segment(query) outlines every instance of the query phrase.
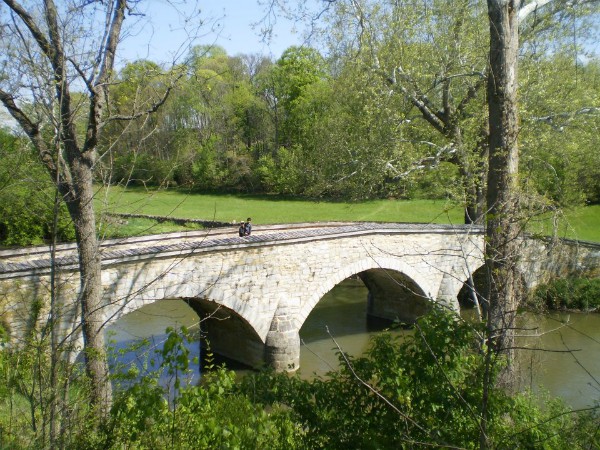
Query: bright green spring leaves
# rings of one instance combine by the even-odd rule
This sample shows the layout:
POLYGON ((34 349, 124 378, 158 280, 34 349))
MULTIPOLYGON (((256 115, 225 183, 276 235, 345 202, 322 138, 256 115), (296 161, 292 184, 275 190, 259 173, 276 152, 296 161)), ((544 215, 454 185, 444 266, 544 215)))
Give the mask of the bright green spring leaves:
MULTIPOLYGON (((383 333, 374 339, 365 357, 349 359, 349 365, 341 357, 341 369, 329 374, 328 378, 308 381, 295 377, 267 374, 244 380, 244 391, 268 405, 286 405, 307 432, 303 437, 305 448, 348 449, 420 448, 424 446, 440 446, 444 448, 478 448, 482 422, 481 411, 485 365, 485 350, 480 347, 482 330, 442 311, 434 311, 417 323, 414 335, 404 338, 383 333)), ((573 416, 564 414, 563 406, 553 404, 543 411, 526 395, 511 396, 490 386, 487 410, 487 442, 494 448, 566 448, 570 439, 581 442, 585 439, 583 419, 578 430, 573 416)))
POLYGON ((163 358, 159 370, 146 374, 117 394, 110 419, 93 444, 88 441, 81 442, 79 447, 96 448, 125 448, 148 449, 166 448, 177 449, 280 449, 294 448, 298 427, 290 420, 287 413, 275 411, 265 412, 261 406, 253 404, 247 396, 237 392, 234 372, 219 367, 204 373, 200 384, 191 383, 189 359, 188 330, 184 328, 179 332, 172 329, 167 330, 168 336, 161 350, 156 351, 163 358))
MULTIPOLYGON (((66 448, 89 449, 216 449, 388 449, 437 447, 448 448, 478 448, 482 425, 482 402, 484 390, 485 348, 481 346, 483 330, 443 311, 433 310, 428 316, 418 321, 413 334, 403 339, 384 332, 375 338, 365 357, 341 359, 341 368, 325 377, 307 381, 295 376, 265 372, 248 376, 238 383, 233 372, 210 365, 199 384, 189 382, 189 359, 187 330, 169 330, 165 344, 156 354, 164 359, 157 371, 147 371, 152 362, 136 371, 126 370, 114 379, 115 401, 109 420, 98 429, 90 426, 85 414, 87 406, 84 399, 71 403, 74 414, 62 438, 66 448)), ((489 399, 486 409, 487 448, 529 448, 534 449, 597 448, 600 442, 597 426, 598 416, 570 411, 557 401, 546 402, 542 408, 538 399, 526 394, 510 395, 489 385, 489 399)), ((24 425, 17 434, 9 416, 0 414, 0 448, 42 448, 45 437, 24 425)), ((4 364, 8 355, 0 352, 0 375, 6 380, 18 377, 15 364, 4 364)), ((15 404, 14 390, 0 388, 0 398, 7 405, 13 391, 11 404, 15 404)))

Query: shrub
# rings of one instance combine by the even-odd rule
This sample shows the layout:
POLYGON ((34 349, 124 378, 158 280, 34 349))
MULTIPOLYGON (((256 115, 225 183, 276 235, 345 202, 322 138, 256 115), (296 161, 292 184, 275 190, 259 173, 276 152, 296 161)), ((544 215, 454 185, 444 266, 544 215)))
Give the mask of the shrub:
POLYGON ((291 410, 306 432, 306 448, 344 449, 349 448, 479 448, 482 400, 487 395, 487 448, 534 448, 557 449, 568 448, 576 442, 588 442, 593 430, 592 420, 585 426, 559 402, 553 402, 543 409, 528 393, 512 396, 495 386, 493 376, 489 385, 484 387, 486 367, 485 347, 481 347, 481 329, 459 320, 454 316, 435 309, 417 322, 415 334, 404 338, 385 333, 374 338, 366 355, 360 358, 347 357, 350 364, 343 360, 341 369, 328 374, 326 378, 309 381, 283 375, 264 373, 244 380, 242 389, 266 405, 283 405, 291 410))
MULTIPOLYGON (((20 246, 38 244, 51 237, 54 223, 54 211, 55 189, 50 180, 48 174, 37 160, 33 152, 16 138, 0 132, 0 245, 9 246, 20 246)), ((74 240, 74 231, 65 204, 60 205, 58 218, 57 237, 59 241, 74 240)))
POLYGON ((600 279, 596 278, 592 279, 582 278, 565 278, 555 280, 549 283, 538 286, 535 290, 529 301, 530 305, 536 307, 545 307, 551 310, 559 310, 561 309, 591 311, 600 308, 600 279))
MULTIPOLYGON (((230 448, 249 449, 295 449, 301 435, 300 429, 291 421, 286 411, 272 410, 267 413, 262 407, 252 403, 248 397, 235 389, 235 373, 222 367, 204 373, 200 384, 194 385, 185 381, 189 371, 189 351, 186 344, 188 331, 182 328, 181 334, 170 328, 163 349, 159 351, 162 362, 158 370, 149 371, 133 382, 129 382, 125 389, 116 392, 114 405, 109 419, 99 434, 83 436, 78 448, 99 449, 111 449, 134 448, 138 449, 161 448, 198 449, 230 448), (161 375, 167 374, 172 383, 165 383, 161 375)), ((126 373, 124 379, 131 378, 126 373)))

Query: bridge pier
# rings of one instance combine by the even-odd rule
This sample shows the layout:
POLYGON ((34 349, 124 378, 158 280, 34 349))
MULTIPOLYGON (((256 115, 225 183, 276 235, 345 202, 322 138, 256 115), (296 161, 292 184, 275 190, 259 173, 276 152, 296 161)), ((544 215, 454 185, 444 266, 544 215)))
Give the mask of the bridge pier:
POLYGON ((286 371, 291 372, 299 369, 300 353, 300 343, 299 332, 293 327, 292 320, 286 317, 280 317, 273 320, 270 330, 267 335, 265 347, 265 363, 278 372, 286 371))
MULTIPOLYGON (((436 300, 438 304, 448 309, 460 313, 460 307, 458 299, 458 294, 463 285, 462 280, 446 272, 443 276, 437 295, 436 300)), ((469 279, 465 282, 468 283, 469 279)))
POLYGON ((292 372, 298 369, 300 364, 300 344, 299 329, 295 326, 294 317, 298 314, 295 314, 294 308, 288 301, 283 300, 276 311, 271 322, 269 331, 266 336, 264 360, 266 364, 273 368, 276 371, 281 372, 285 371, 292 372))
POLYGON ((300 343, 299 332, 294 325, 293 316, 284 307, 284 311, 278 310, 272 320, 265 344, 243 318, 230 309, 209 300, 200 298, 187 298, 186 302, 198 315, 201 321, 201 355, 205 354, 207 347, 214 353, 254 368, 260 368, 267 364, 277 371, 294 371, 299 368, 300 350, 300 343))

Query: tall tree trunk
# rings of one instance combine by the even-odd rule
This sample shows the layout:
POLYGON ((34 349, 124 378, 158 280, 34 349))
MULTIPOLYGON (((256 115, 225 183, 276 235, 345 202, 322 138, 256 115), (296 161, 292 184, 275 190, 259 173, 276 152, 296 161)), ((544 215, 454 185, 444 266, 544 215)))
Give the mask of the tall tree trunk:
POLYGON ((518 122, 517 99, 518 15, 519 0, 488 0, 488 10, 490 29, 490 62, 488 83, 489 127, 489 164, 487 184, 487 205, 485 261, 489 284, 488 301, 488 323, 491 348, 497 353, 501 353, 507 356, 507 366, 503 378, 504 382, 511 384, 514 370, 513 357, 514 325, 519 296, 519 289, 517 281, 516 264, 518 256, 517 238, 519 233, 518 214, 518 122))
POLYGON ((80 285, 79 301, 82 315, 82 330, 85 344, 86 370, 92 384, 92 404, 98 407, 100 417, 107 413, 112 401, 112 391, 109 378, 102 327, 104 322, 103 307, 103 296, 101 280, 101 264, 94 211, 93 194, 93 168, 95 156, 95 146, 80 152, 73 139, 64 139, 68 165, 57 163, 63 158, 56 154, 56 163, 44 141, 40 130, 16 105, 12 96, 0 90, 0 99, 27 134, 36 148, 53 179, 57 180, 57 186, 62 197, 65 201, 75 228, 79 259, 80 285))
POLYGON ((486 296, 487 350, 481 409, 480 450, 489 448, 487 429, 490 394, 493 383, 498 382, 505 387, 513 387, 515 372, 513 359, 514 327, 518 298, 516 271, 518 225, 516 221, 517 200, 518 164, 517 60, 518 52, 518 14, 519 0, 487 0, 490 34, 490 59, 487 90, 489 113, 489 146, 488 160, 485 259, 488 291, 486 296), (493 377, 493 366, 499 354, 505 355, 507 364, 497 381, 493 377))
POLYGON ((70 215, 73 219, 78 247, 80 275, 80 287, 81 319, 85 348, 86 371, 90 379, 92 390, 92 403, 98 408, 101 416, 105 416, 109 411, 112 399, 112 390, 109 378, 109 371, 105 347, 105 342, 103 330, 104 319, 103 308, 103 292, 101 278, 101 261, 97 236, 93 200, 93 184, 92 161, 84 160, 78 160, 73 166, 75 194, 75 198, 67 202, 70 215))

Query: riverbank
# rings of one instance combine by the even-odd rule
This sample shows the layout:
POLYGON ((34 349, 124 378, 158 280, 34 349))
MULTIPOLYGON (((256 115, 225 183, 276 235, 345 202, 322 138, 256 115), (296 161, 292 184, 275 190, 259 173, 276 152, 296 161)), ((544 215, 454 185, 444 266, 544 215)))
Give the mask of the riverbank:
POLYGON ((578 277, 579 278, 572 277, 557 279, 545 284, 540 285, 528 297, 525 307, 532 311, 541 312, 549 311, 593 313, 600 311, 600 278, 597 278, 597 273, 590 273, 588 278, 578 277))

